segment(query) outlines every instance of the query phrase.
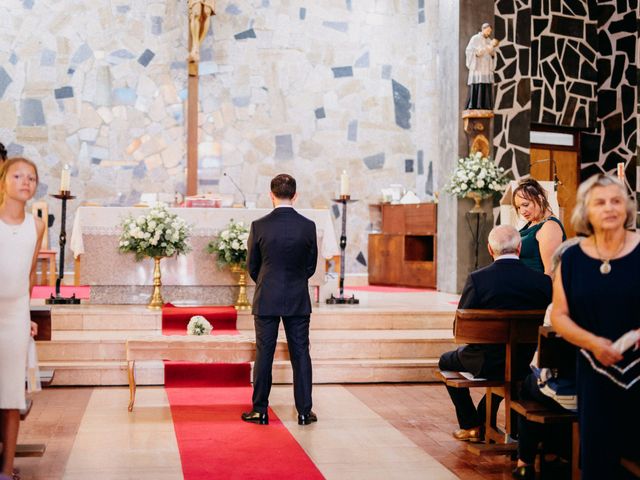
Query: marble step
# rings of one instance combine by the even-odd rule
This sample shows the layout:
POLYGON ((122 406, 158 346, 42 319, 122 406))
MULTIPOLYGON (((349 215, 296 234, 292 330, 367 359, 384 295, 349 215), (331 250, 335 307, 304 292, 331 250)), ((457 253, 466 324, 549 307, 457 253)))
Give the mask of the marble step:
MULTIPOLYGON (((409 359, 379 360, 313 360, 313 376, 315 384, 334 383, 369 383, 392 382, 438 382, 436 375, 438 359, 434 358, 428 359, 409 359)), ((63 362, 57 361, 47 361, 40 364, 43 369, 55 369, 56 372, 52 386, 102 386, 128 385, 126 362, 112 361, 63 362)), ((151 361, 136 363, 136 379, 139 386, 164 384, 164 366, 162 361, 151 361)), ((277 384, 289 384, 293 381, 291 367, 288 361, 276 361, 273 370, 273 381, 277 384)))
MULTIPOLYGON (((311 330, 366 329, 445 329, 453 326, 454 307, 432 307, 422 310, 415 307, 376 308, 355 306, 323 306, 314 307, 311 323, 311 330)), ((52 310, 52 327, 53 331, 74 330, 146 330, 159 331, 161 327, 161 312, 151 311, 140 305, 80 305, 78 306, 54 306, 52 310)), ((253 330, 253 316, 246 312, 239 312, 237 325, 240 330, 253 330)))
MULTIPOLYGON (((442 352, 455 348, 450 329, 438 330, 316 330, 310 332, 311 350, 312 358, 320 360, 429 358, 438 358, 442 352)), ((53 331, 51 341, 38 342, 38 354, 40 361, 125 361, 125 339, 160 334, 147 331, 134 330, 114 331, 108 330, 102 331, 53 331)), ((254 331, 246 330, 240 333, 250 338, 254 338, 254 331)), ((279 337, 281 342, 286 342, 283 334, 279 337)))

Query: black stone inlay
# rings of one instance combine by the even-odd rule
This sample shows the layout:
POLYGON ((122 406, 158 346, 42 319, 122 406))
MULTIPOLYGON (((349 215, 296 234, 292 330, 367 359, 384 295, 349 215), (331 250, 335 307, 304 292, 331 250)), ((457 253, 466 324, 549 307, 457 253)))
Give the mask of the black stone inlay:
POLYGON ((525 48, 523 48, 518 51, 519 56, 518 64, 520 75, 525 76, 529 76, 529 51, 525 48))
POLYGON ((589 98, 593 97, 593 89, 592 85, 582 82, 576 81, 571 84, 568 91, 577 95, 589 98))
POLYGON ((596 113, 597 111, 597 101, 592 100, 588 102, 589 121, 587 126, 586 124, 586 127, 591 128, 595 128, 595 123, 597 115, 596 113))
POLYGON ((637 130, 637 122, 635 118, 633 118, 626 121, 623 128, 624 134, 624 142, 627 146, 627 149, 632 152, 636 150, 637 130))
POLYGON ((553 109, 555 104, 553 96, 550 89, 549 90, 549 86, 545 86, 544 89, 544 107, 551 110, 553 109))
POLYGON ((580 39, 582 39, 584 35, 584 21, 579 18, 573 18, 555 15, 553 15, 550 24, 550 32, 567 37, 568 36, 580 39))
POLYGON ((540 88, 542 87, 544 83, 542 79, 536 78, 533 79, 533 84, 534 88, 540 88))
POLYGON ((607 117, 607 116, 615 111, 617 107, 617 91, 613 90, 605 89, 600 89, 598 92, 598 113, 601 118, 607 117))
POLYGON ((494 32, 495 38, 501 39, 505 38, 505 21, 502 17, 496 16, 494 18, 494 32))
POLYGON ((555 88, 554 98, 556 103, 560 108, 565 105, 566 96, 565 93, 565 86, 561 84, 557 84, 555 88))
POLYGON ((556 115, 549 111, 545 110, 544 110, 541 121, 541 123, 546 124, 556 125, 557 123, 556 115))
POLYGON ((581 182, 586 180, 592 176, 599 174, 604 172, 602 170, 597 164, 593 163, 583 168, 582 167, 580 174, 581 182))
POLYGON ((628 35, 617 39, 616 44, 616 52, 625 52, 628 58, 633 61, 635 53, 636 43, 636 35, 628 35))
POLYGON ((564 0, 563 5, 565 7, 563 11, 566 14, 572 14, 576 16, 585 17, 587 14, 583 1, 579 0, 564 0))
POLYGON ((548 23, 547 19, 534 19, 533 22, 533 27, 534 37, 539 37, 545 29, 546 28, 548 23))
POLYGON ((583 163, 587 163, 593 161, 597 161, 600 148, 600 135, 596 133, 582 133, 580 139, 581 151, 581 155, 583 163))
POLYGON ((532 119, 540 119, 541 103, 541 97, 542 91, 538 88, 534 88, 531 92, 531 103, 532 119))
POLYGON ((582 80, 589 81, 595 83, 597 82, 597 73, 595 69, 592 65, 583 59, 582 58, 580 77, 582 80))
POLYGON ((594 63, 596 58, 596 56, 595 52, 584 43, 580 43, 579 46, 580 55, 590 63, 594 63))
POLYGON ((608 173, 615 173, 618 163, 626 163, 625 158, 617 152, 613 151, 607 155, 605 160, 602 165, 603 170, 608 173))
POLYGON ((550 9, 545 12, 547 15, 552 12, 561 12, 561 0, 551 0, 549 5, 550 9))
POLYGON ((573 125, 573 118, 575 110, 577 105, 577 101, 576 97, 570 96, 566 107, 564 116, 562 120, 562 125, 573 125))
POLYGON ((556 56, 562 58, 564 49, 566 43, 565 39, 561 38, 557 38, 556 41, 556 52, 557 50, 556 56))
POLYGON ((610 76, 611 68, 611 61, 607 58, 598 58, 596 63, 596 67, 598 74, 598 88, 602 88, 604 82, 608 80, 610 76))
POLYGON ((556 74, 548 62, 545 62, 541 64, 543 76, 549 84, 549 85, 553 87, 555 86, 556 78, 556 74))
POLYGON ((357 256, 356 258, 356 262, 357 261, 364 266, 367 266, 367 263, 362 251, 360 251, 357 256))
POLYGON ((530 123, 530 111, 525 110, 517 113, 510 122, 508 132, 508 140, 509 144, 525 148, 529 148, 530 143, 529 139, 530 123))
MULTIPOLYGON (((638 73, 637 66, 632 64, 633 63, 629 63, 625 71, 625 78, 628 84, 634 85, 638 83, 638 79, 639 77, 638 73)), ((640 26, 639 28, 639 33, 640 31, 640 26)), ((640 47, 640 42, 639 44, 639 49, 640 47)))
POLYGON ((513 108, 514 103, 514 99, 515 87, 511 87, 503 91, 502 95, 498 109, 503 110, 507 110, 513 108))
POLYGON ((618 113, 605 118, 602 122, 602 124, 604 131, 604 137, 602 147, 602 152, 606 153, 616 148, 622 142, 622 115, 618 113))
POLYGON ((535 77, 539 75, 539 63, 538 59, 539 55, 539 40, 533 40, 531 46, 530 52, 531 56, 531 76, 535 77))
POLYGON ((516 13, 515 12, 515 5, 513 0, 498 0, 496 4, 496 8, 498 12, 502 15, 507 15, 516 13))
POLYGON ((551 64, 558 76, 558 80, 562 82, 564 82, 566 79, 564 72, 557 57, 555 57, 551 59, 551 64))
POLYGON ((575 78, 580 78, 579 75, 580 58, 578 53, 575 49, 570 46, 566 47, 564 55, 560 58, 562 58, 562 66, 565 73, 567 76, 575 78))
POLYGON ((504 78, 511 78, 515 77, 517 64, 517 61, 514 60, 503 69, 503 72, 504 78))
POLYGON ((502 56, 506 59, 510 59, 515 58, 516 54, 516 50, 514 45, 512 44, 507 44, 499 50, 502 56))
POLYGON ((628 32, 632 32, 636 31, 637 27, 637 4, 632 10, 625 14, 621 20, 611 22, 608 29, 608 33, 611 35, 618 33, 628 32))
POLYGON ((532 15, 535 16, 541 16, 542 14, 542 1, 540 0, 533 0, 531 1, 531 5, 532 15))
POLYGON ((530 155, 519 150, 514 150, 515 156, 516 166, 517 170, 520 175, 525 175, 529 173, 530 169, 530 155))
POLYGON ((585 107, 582 106, 578 108, 578 109, 575 116, 574 123, 575 126, 582 126, 586 125, 586 111, 585 107))
POLYGON ((546 35, 541 37, 540 56, 540 60, 544 59, 555 54, 555 46, 554 37, 546 35))
POLYGON ((523 78, 518 81, 518 88, 516 96, 518 103, 523 108, 531 98, 531 85, 528 78, 523 78))
POLYGON ((625 55, 621 54, 622 55, 616 55, 615 57, 613 69, 611 75, 611 88, 616 88, 619 86, 623 76, 625 64, 626 60, 625 55))
POLYGON ((605 31, 600 31, 598 34, 597 50, 600 56, 612 56, 612 46, 609 37, 605 31))
POLYGON ((411 127, 410 121, 411 117, 411 95, 409 90, 405 86, 394 80, 392 80, 393 95, 395 111, 395 121, 398 126, 404 129, 410 129, 411 127))
POLYGON ((516 37, 515 39, 517 44, 522 45, 529 46, 531 39, 531 13, 530 9, 526 8, 518 11, 516 18, 515 33, 516 37))
POLYGON ((636 108, 635 104, 637 101, 636 93, 636 89, 627 85, 622 85, 620 91, 621 92, 620 96, 622 105, 623 113, 624 118, 630 118, 633 114, 636 108))
POLYGON ((505 153, 502 157, 499 162, 499 166, 505 169, 506 170, 510 169, 512 167, 513 157, 513 150, 509 150, 505 152, 505 153))
POLYGON ((606 4, 601 1, 597 2, 596 10, 597 12, 599 25, 606 25, 616 13, 616 9, 614 5, 606 4))

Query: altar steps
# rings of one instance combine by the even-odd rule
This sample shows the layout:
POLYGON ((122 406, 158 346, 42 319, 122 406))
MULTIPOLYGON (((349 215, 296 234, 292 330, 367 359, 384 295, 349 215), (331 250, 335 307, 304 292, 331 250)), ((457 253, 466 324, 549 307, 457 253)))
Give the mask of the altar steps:
MULTIPOLYGON (((310 338, 315 383, 406 382, 434 381, 438 358, 442 352, 455 348, 452 338, 453 308, 417 309, 351 307, 340 308, 323 306, 316 309, 312 317, 310 338)), ((57 370, 53 385, 127 385, 125 347, 126 339, 142 336, 161 335, 161 312, 147 310, 144 306, 82 305, 78 306, 55 306, 52 311, 52 340, 38 343, 38 353, 42 368, 57 370)), ((164 370, 162 361, 136 363, 138 385, 156 385, 164 383, 164 370)), ((288 361, 277 361, 274 365, 273 377, 275 383, 290 383, 292 378, 291 368, 288 361)), ((254 337, 253 318, 249 313, 240 313, 237 324, 243 335, 254 337)), ((282 331, 279 339, 284 342, 285 336, 282 331)))

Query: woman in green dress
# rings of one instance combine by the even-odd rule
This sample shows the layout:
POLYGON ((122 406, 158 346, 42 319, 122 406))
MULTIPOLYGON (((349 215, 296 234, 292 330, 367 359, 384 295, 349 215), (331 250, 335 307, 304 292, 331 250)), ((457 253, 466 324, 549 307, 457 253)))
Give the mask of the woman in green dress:
POLYGON ((533 269, 552 276, 552 256, 561 243, 566 239, 564 228, 560 220, 554 216, 543 188, 535 179, 528 178, 520 181, 513 193, 512 200, 514 208, 527 222, 520 232, 522 243, 520 258, 523 263, 533 269))

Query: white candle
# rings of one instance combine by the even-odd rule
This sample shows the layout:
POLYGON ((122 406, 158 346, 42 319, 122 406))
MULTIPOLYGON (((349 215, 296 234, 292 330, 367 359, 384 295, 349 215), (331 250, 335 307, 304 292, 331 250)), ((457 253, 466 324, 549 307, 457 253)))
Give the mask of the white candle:
POLYGON ((621 180, 623 183, 625 179, 625 173, 624 168, 625 164, 622 162, 621 162, 617 164, 617 175, 620 181, 621 180))
POLYGON ((65 164, 62 170, 60 182, 60 191, 62 192, 66 192, 70 191, 70 168, 68 164, 65 164))
POLYGON ((340 177, 340 196, 348 196, 349 194, 349 178, 347 173, 344 169, 340 177))

